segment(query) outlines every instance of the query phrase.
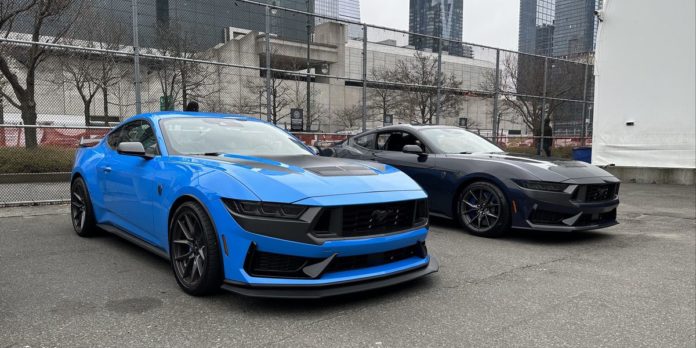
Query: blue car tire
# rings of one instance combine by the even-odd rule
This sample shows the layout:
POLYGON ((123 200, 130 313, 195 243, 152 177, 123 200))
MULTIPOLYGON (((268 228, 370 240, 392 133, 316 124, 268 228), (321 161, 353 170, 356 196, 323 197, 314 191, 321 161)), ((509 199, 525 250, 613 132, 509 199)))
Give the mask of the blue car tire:
POLYGON ((221 286, 223 279, 220 250, 213 224, 205 209, 195 202, 191 201, 184 203, 176 209, 170 223, 170 263, 175 275, 178 284, 186 293, 196 296, 208 295, 217 291, 221 286))
POLYGON ((74 229, 78 236, 83 237, 88 237, 92 236, 98 232, 91 201, 88 190, 84 181, 81 177, 76 177, 71 184, 71 219, 74 229))

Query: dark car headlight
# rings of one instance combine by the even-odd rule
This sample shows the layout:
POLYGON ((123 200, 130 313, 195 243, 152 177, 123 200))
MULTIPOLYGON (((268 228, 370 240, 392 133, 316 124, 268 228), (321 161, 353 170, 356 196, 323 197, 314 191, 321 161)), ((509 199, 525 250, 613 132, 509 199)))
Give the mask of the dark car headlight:
POLYGON ((240 200, 224 199, 226 206, 233 212, 241 215, 288 219, 299 219, 307 209, 306 206, 290 204, 274 203, 255 201, 246 201, 240 200))
POLYGON ((550 182, 539 181, 521 180, 512 180, 521 187, 528 189, 534 190, 556 192, 561 192, 568 188, 569 184, 550 182))

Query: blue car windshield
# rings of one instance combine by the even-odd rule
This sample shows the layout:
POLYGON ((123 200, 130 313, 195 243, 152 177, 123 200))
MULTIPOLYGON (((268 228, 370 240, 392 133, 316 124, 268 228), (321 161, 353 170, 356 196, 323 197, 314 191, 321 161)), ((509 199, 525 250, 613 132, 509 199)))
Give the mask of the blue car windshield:
POLYGON ((273 156, 306 155, 311 154, 308 149, 292 136, 277 127, 265 123, 232 118, 196 117, 189 118, 173 118, 160 120, 160 124, 168 150, 171 154, 194 155, 208 155, 231 154, 250 156, 273 156))
POLYGON ((427 128, 420 131, 423 138, 442 152, 446 154, 475 153, 499 153, 504 151, 498 147, 480 136, 460 128, 427 128))

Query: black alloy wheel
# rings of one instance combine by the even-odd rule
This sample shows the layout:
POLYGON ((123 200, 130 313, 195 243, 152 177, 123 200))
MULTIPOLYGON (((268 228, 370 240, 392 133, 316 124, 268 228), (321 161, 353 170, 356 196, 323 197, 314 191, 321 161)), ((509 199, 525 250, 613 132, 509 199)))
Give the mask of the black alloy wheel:
POLYGON ((71 185, 71 219, 74 230, 80 237, 86 237, 94 235, 97 231, 96 224, 88 191, 85 183, 82 178, 79 177, 74 179, 71 185))
POLYGON ((478 181, 468 185, 459 196, 457 208, 457 216, 459 221, 467 232, 475 235, 487 237, 496 237, 501 235, 507 231, 510 223, 510 216, 508 203, 505 197, 498 187, 490 183, 482 181, 478 181))
POLYGON ((192 202, 186 202, 177 209, 170 223, 170 260, 177 282, 184 291, 192 295, 205 295, 216 291, 222 283, 221 260, 220 252, 217 241, 217 235, 210 219, 205 211, 199 204, 192 202))

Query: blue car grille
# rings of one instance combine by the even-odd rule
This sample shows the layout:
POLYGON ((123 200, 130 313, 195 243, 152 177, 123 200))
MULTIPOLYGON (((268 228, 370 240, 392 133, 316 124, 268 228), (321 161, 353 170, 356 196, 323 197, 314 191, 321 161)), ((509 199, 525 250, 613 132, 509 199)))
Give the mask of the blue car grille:
POLYGON ((312 230, 314 235, 321 238, 341 237, 346 238, 385 234, 395 232, 402 231, 427 224, 428 214, 427 200, 410 200, 406 201, 360 205, 352 205, 325 209, 312 230))
MULTIPOLYGON (((289 255, 258 251, 252 248, 248 254, 245 264, 245 268, 246 272, 253 276, 262 277, 297 278, 312 278, 303 272, 304 267, 321 262, 324 259, 316 258, 311 258, 289 255)), ((423 258, 428 254, 424 245, 416 244, 411 246, 379 253, 350 256, 340 256, 333 259, 324 272, 328 273, 360 269, 383 265, 407 259, 415 256, 423 258)))

